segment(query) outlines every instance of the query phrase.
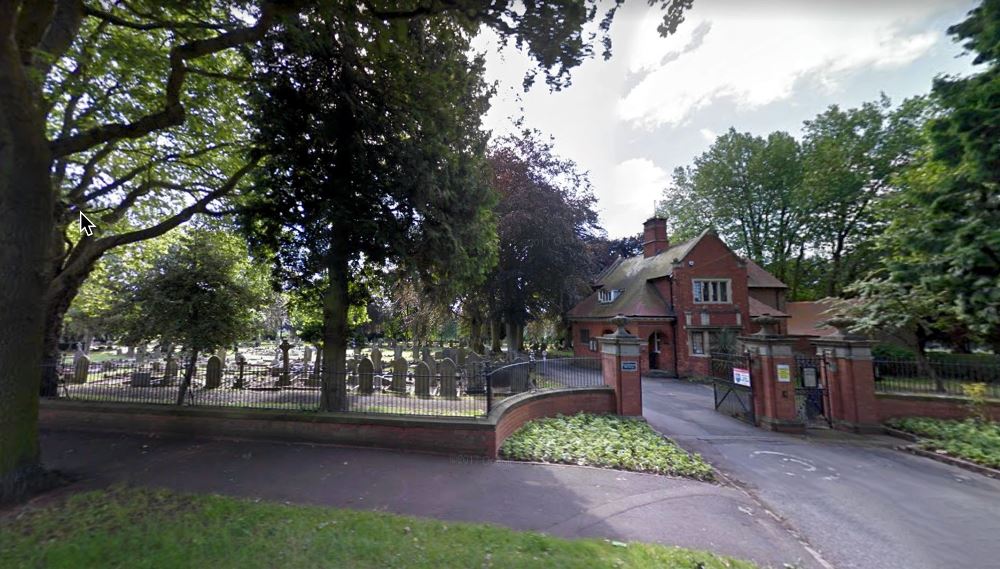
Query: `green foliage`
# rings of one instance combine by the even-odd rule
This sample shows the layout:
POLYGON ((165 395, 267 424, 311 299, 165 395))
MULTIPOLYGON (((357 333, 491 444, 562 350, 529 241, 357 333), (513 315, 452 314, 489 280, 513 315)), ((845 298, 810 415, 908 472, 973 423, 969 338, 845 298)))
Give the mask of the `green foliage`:
POLYGON ((490 150, 489 160, 492 167, 492 186, 500 197, 495 209, 499 246, 499 262, 488 276, 486 291, 490 317, 521 327, 530 319, 563 312, 574 304, 591 275, 587 244, 598 232, 594 197, 589 179, 573 161, 555 155, 552 144, 543 140, 538 131, 526 130, 518 136, 509 136, 494 142, 490 150))
POLYGON ((674 186, 668 190, 664 213, 671 222, 674 233, 673 240, 678 242, 695 236, 705 229, 713 226, 734 249, 773 270, 779 279, 785 279, 806 212, 802 207, 802 163, 799 144, 785 132, 773 132, 767 139, 732 129, 718 137, 709 150, 696 158, 693 166, 675 170, 674 186))
POLYGON ((240 239, 224 233, 196 230, 183 236, 153 263, 151 269, 136 280, 125 284, 119 301, 120 327, 129 342, 160 339, 164 343, 180 345, 192 350, 204 351, 218 348, 252 337, 255 311, 262 307, 267 293, 266 276, 248 262, 244 245, 240 239))
POLYGON ((962 386, 963 393, 969 400, 969 410, 972 417, 980 421, 988 421, 987 404, 988 384, 981 382, 976 383, 970 383, 962 386))
POLYGON ((688 453, 664 438, 643 421, 610 415, 581 414, 534 420, 527 423, 505 441, 500 449, 503 457, 518 460, 587 465, 660 474, 683 476, 706 480, 713 479, 713 470, 699 455, 688 453))
POLYGON ((927 116, 927 103, 920 98, 908 100, 893 109, 886 97, 849 110, 833 106, 805 124, 801 144, 785 132, 773 132, 765 138, 731 129, 717 138, 709 150, 695 158, 693 166, 675 169, 672 186, 667 188, 660 212, 668 218, 674 243, 689 239, 711 226, 735 251, 759 263, 789 285, 792 299, 807 299, 840 294, 844 285, 870 270, 879 260, 871 242, 885 224, 872 206, 895 191, 894 177, 911 159, 925 141, 920 128, 927 116))
POLYGON ((933 451, 943 451, 951 455, 994 468, 1000 468, 1000 423, 971 419, 956 421, 915 417, 889 420, 888 426, 918 435, 921 439, 918 444, 923 448, 933 451))
POLYGON ((13 567, 77 568, 83 566, 269 568, 278 566, 299 567, 405 568, 510 567, 622 567, 688 569, 754 569, 754 564, 698 551, 633 542, 623 547, 598 539, 567 540, 531 532, 519 532, 493 525, 445 522, 374 512, 307 506, 295 506, 210 495, 196 496, 165 491, 121 488, 78 494, 43 508, 33 508, 0 521, 0 566, 13 567))
POLYGON ((1000 54, 997 47, 1000 36, 1000 0, 985 0, 967 19, 948 30, 968 49, 976 53, 976 63, 986 67, 979 73, 962 79, 942 78, 935 82, 934 91, 945 113, 931 124, 934 158, 953 170, 953 174, 927 190, 922 209, 930 223, 926 224, 927 238, 922 241, 921 251, 927 255, 926 270, 931 272, 925 285, 933 291, 946 291, 957 317, 981 338, 995 346, 1000 346, 1000 202, 1000 106, 1000 54))
POLYGON ((913 350, 894 344, 878 344, 872 347, 872 355, 876 358, 911 359, 915 356, 913 350))
POLYGON ((465 59, 469 44, 468 30, 446 18, 426 18, 405 23, 376 20, 359 13, 341 13, 332 7, 311 9, 308 18, 286 23, 270 42, 256 53, 260 89, 255 95, 254 121, 260 142, 271 155, 245 208, 245 224, 258 245, 275 252, 280 279, 294 286, 317 286, 317 276, 328 270, 331 257, 347 257, 351 282, 359 284, 365 271, 388 263, 416 271, 433 286, 448 287, 479 280, 494 248, 483 157, 487 135, 478 128, 490 94, 482 78, 483 58, 465 59))
POLYGON ((858 308, 866 328, 886 324, 915 328, 918 335, 952 337, 959 333, 997 348, 1000 344, 1000 189, 1000 148, 995 144, 1000 137, 1000 64, 995 51, 1000 14, 1000 1, 987 0, 962 23, 949 29, 968 49, 981 50, 976 61, 987 66, 982 72, 963 79, 944 78, 935 82, 934 97, 940 110, 929 126, 931 145, 912 166, 900 173, 898 180, 904 191, 885 202, 890 222, 877 243, 886 259, 885 265, 853 288, 863 301, 858 308))

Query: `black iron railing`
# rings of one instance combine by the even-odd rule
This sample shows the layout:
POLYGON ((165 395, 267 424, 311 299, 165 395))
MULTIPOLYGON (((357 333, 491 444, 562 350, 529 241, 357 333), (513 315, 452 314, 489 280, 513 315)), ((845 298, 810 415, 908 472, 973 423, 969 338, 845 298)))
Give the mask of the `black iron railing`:
POLYGON ((58 366, 59 397, 71 400, 172 405, 317 411, 322 408, 324 388, 330 393, 327 402, 331 411, 399 415, 481 417, 489 413, 495 403, 516 393, 566 387, 601 386, 600 360, 596 358, 534 359, 511 362, 495 362, 474 358, 457 365, 450 360, 408 362, 402 359, 376 364, 368 360, 349 361, 347 371, 332 373, 309 364, 273 365, 250 364, 243 361, 222 362, 213 358, 198 361, 190 371, 181 360, 139 363, 133 360, 69 363, 58 366))
POLYGON ((978 383, 986 384, 986 397, 1000 399, 1000 362, 969 362, 905 359, 879 357, 873 360, 876 391, 884 393, 907 393, 953 395, 965 396, 968 385, 978 383))

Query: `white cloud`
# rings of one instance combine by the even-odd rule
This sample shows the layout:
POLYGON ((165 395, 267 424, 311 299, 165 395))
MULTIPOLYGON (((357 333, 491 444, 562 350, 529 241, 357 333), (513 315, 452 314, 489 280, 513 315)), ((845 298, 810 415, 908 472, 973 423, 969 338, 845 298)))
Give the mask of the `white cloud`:
POLYGON ((668 183, 668 173, 647 158, 632 158, 615 165, 610 185, 605 186, 605 191, 597 193, 600 199, 602 224, 611 236, 634 235, 642 230, 641 223, 654 213, 654 202, 662 198, 663 191, 668 183))
MULTIPOLYGON (((848 74, 867 69, 886 69, 906 66, 923 55, 944 36, 940 31, 909 31, 909 26, 941 8, 929 3, 889 4, 850 2, 815 4, 811 2, 697 3, 676 35, 661 39, 649 25, 640 26, 628 69, 642 78, 617 102, 619 117, 645 127, 682 124, 696 111, 723 100, 733 101, 741 109, 752 109, 791 97, 802 81, 811 80, 833 91, 848 74)), ((646 19, 656 19, 657 13, 650 10, 646 19)))
POLYGON ((710 129, 706 128, 702 128, 698 131, 704 139, 709 142, 714 142, 717 137, 716 133, 710 129))

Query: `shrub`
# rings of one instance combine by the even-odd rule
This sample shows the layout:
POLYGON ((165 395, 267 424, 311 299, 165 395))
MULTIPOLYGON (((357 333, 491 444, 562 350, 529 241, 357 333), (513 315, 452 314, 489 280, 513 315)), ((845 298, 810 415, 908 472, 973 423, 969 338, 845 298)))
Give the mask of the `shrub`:
POLYGON ((684 476, 705 480, 713 479, 713 470, 699 455, 686 452, 660 435, 644 421, 611 415, 581 414, 534 420, 527 423, 505 441, 500 449, 503 457, 518 460, 585 465, 651 473, 684 476))

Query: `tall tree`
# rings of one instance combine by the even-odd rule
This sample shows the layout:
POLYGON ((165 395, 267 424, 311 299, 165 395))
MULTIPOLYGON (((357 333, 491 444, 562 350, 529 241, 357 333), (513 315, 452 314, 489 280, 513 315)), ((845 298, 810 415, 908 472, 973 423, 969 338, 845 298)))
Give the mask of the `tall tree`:
POLYGON ((890 222, 876 242, 885 252, 885 264, 855 286, 861 301, 854 309, 862 327, 871 328, 884 324, 909 325, 917 330, 918 356, 923 357, 923 345, 932 333, 949 334, 956 328, 968 330, 972 338, 1000 350, 1000 165, 1000 104, 1000 47, 1000 1, 988 0, 971 12, 966 20, 948 30, 968 49, 976 53, 975 64, 986 66, 981 72, 962 79, 946 78, 936 81, 933 92, 940 113, 929 123, 930 145, 897 179, 903 191, 889 202, 890 222))
POLYGON ((894 175, 912 160, 923 144, 922 128, 926 119, 927 103, 923 98, 909 99, 893 110, 889 99, 884 96, 878 101, 865 103, 860 107, 845 110, 833 105, 814 119, 805 123, 803 144, 805 172, 804 184, 814 202, 809 217, 809 233, 812 246, 829 261, 822 282, 826 296, 838 296, 846 285, 861 276, 875 264, 872 255, 873 238, 883 229, 873 210, 876 202, 896 189, 892 183, 894 175))
POLYGON ((802 165, 799 144, 787 133, 775 132, 764 138, 732 129, 718 137, 708 151, 695 158, 693 166, 675 170, 672 187, 667 189, 662 213, 669 219, 677 241, 689 238, 709 227, 714 227, 735 250, 770 269, 783 281, 791 277, 789 261, 801 239, 801 231, 808 209, 808 201, 802 190, 802 165))
POLYGON ((324 324, 324 409, 337 409, 342 404, 350 283, 361 283, 361 272, 389 263, 419 271, 422 281, 442 286, 467 280, 482 272, 478 260, 490 258, 491 230, 487 207, 491 200, 481 159, 486 138, 479 124, 490 94, 482 80, 483 59, 465 60, 470 29, 443 17, 419 18, 400 24, 367 18, 362 12, 346 13, 318 8, 301 20, 285 22, 259 53, 256 75, 262 87, 256 98, 254 122, 270 155, 258 184, 255 197, 247 204, 246 219, 254 238, 277 253, 279 276, 290 286, 322 285, 324 324))
POLYGON ((226 346, 251 336, 255 311, 264 305, 267 289, 266 274, 249 262, 243 240, 222 232, 196 231, 185 235, 156 260, 151 269, 135 281, 126 283, 117 303, 116 311, 126 315, 123 330, 132 341, 159 339, 163 344, 180 345, 187 354, 188 361, 178 397, 178 404, 183 402, 199 354, 226 346))
POLYGON ((537 131, 525 131, 521 135, 505 137, 491 147, 492 185, 500 197, 496 207, 499 241, 499 262, 489 276, 487 286, 493 330, 493 350, 497 349, 499 322, 505 324, 508 344, 513 350, 520 349, 524 326, 533 317, 564 312, 576 302, 591 275, 587 244, 597 233, 597 215, 593 208, 595 203, 589 180, 573 161, 555 156, 551 144, 543 141, 537 131))
POLYGON ((950 291, 954 293, 953 305, 959 316, 979 337, 1000 350, 1000 146, 997 142, 1000 138, 1000 0, 984 0, 964 21, 950 28, 949 32, 968 50, 976 54, 974 63, 984 67, 979 73, 962 79, 942 78, 935 82, 934 93, 947 114, 931 123, 934 157, 955 170, 953 175, 936 187, 922 204, 933 220, 927 227, 933 246, 928 248, 931 258, 928 268, 929 286, 935 291, 950 291))

